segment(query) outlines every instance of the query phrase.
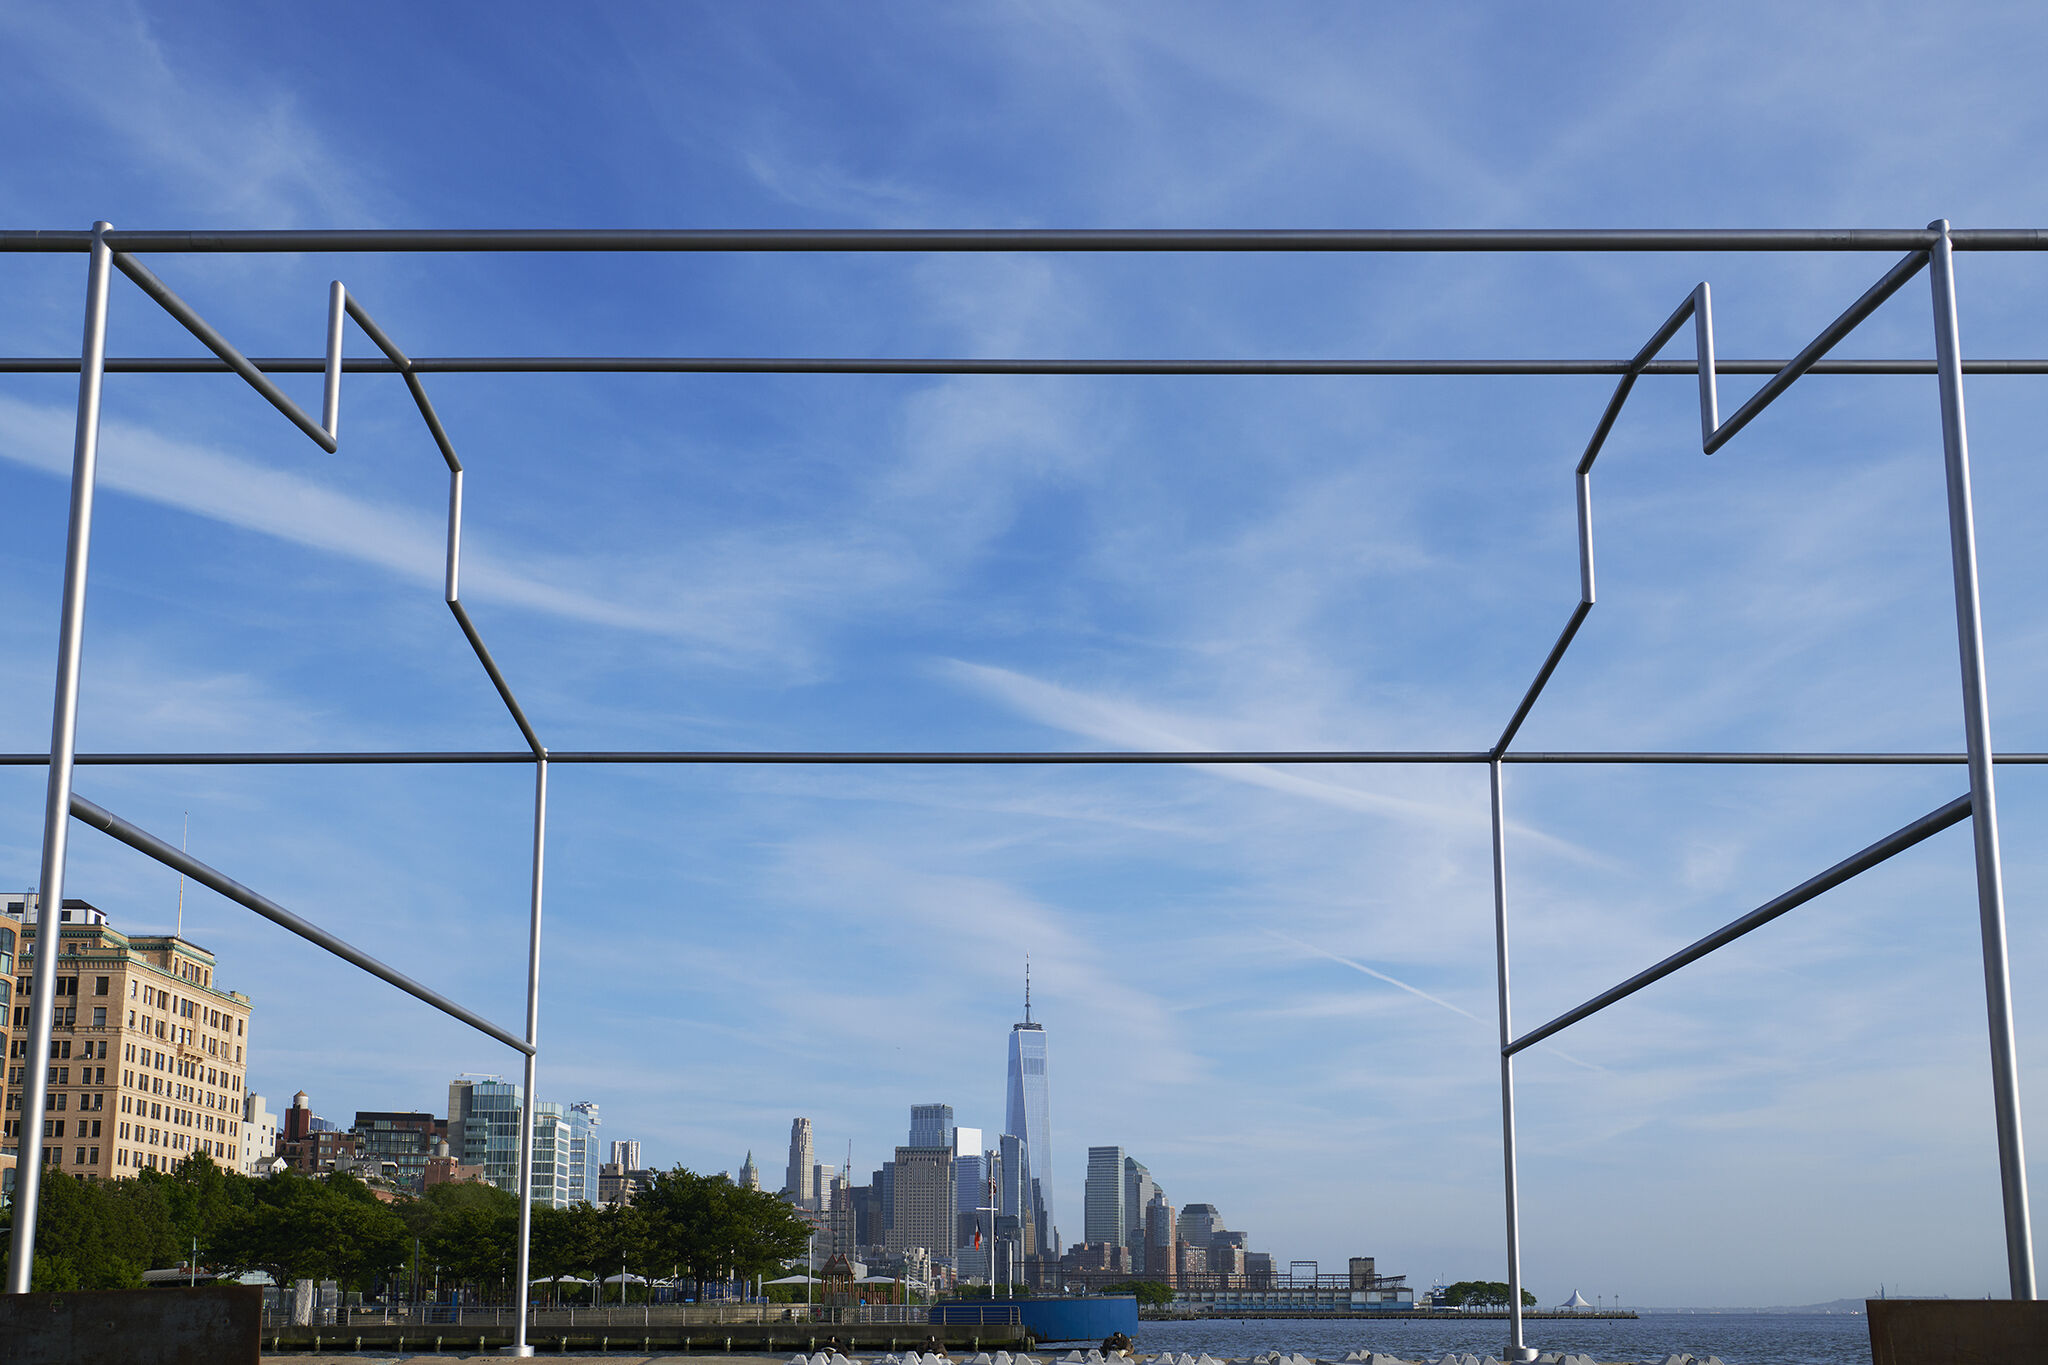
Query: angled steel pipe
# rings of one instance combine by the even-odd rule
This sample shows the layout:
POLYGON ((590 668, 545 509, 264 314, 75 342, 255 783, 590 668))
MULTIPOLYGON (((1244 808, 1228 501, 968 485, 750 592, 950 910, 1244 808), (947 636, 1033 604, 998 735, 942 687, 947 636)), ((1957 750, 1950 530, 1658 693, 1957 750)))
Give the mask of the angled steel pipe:
POLYGON ((338 384, 340 369, 340 340, 341 286, 337 283, 330 289, 330 311, 327 333, 328 351, 323 409, 328 425, 318 423, 172 290, 132 256, 116 251, 113 263, 178 322, 325 451, 333 454, 338 448, 338 384))
POLYGON ((478 1031, 530 1056, 531 1043, 390 967, 324 929, 232 879, 180 849, 73 792, 70 801, 71 816, 204 885, 291 932, 478 1031))
POLYGON ((1634 976, 1502 1047, 1504 1055, 1513 1055, 1575 1024, 1737 939, 1970 816, 1973 798, 1967 793, 1911 823, 1634 976))
POLYGON ((1700 285, 1698 315, 1703 348, 1700 359, 1703 453, 1713 454, 1763 410, 1928 263, 1928 253, 1923 250, 1909 254, 1883 276, 1723 422, 1715 420, 1717 403, 1713 377, 1711 320, 1706 285, 1700 285))

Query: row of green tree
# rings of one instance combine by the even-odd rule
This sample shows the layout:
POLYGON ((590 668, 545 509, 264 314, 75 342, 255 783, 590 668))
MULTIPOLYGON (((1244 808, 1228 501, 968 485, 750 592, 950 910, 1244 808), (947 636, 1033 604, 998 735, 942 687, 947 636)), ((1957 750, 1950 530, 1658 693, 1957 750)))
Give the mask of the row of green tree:
MULTIPOLYGON (((1504 1307, 1510 1302, 1510 1287, 1504 1282, 1462 1281, 1447 1286, 1443 1292, 1442 1302, 1448 1307, 1504 1307)), ((1525 1289, 1521 1295, 1524 1307, 1534 1307, 1538 1302, 1537 1295, 1525 1289)))
MULTIPOLYGON (((196 1263, 220 1274, 265 1270, 280 1284, 300 1278, 330 1279, 367 1294, 437 1283, 481 1298, 506 1293, 514 1277, 518 1211, 515 1197, 488 1184, 447 1184, 431 1187, 420 1197, 387 1202, 350 1175, 306 1178, 288 1173, 256 1180, 223 1169, 196 1153, 174 1169, 112 1182, 86 1182, 53 1170, 42 1181, 33 1281, 35 1290, 138 1288, 143 1270, 196 1263)), ((782 1200, 680 1167, 655 1175, 630 1207, 534 1208, 531 1254, 532 1276, 681 1275, 701 1283, 771 1274, 805 1250, 811 1230, 782 1200)))

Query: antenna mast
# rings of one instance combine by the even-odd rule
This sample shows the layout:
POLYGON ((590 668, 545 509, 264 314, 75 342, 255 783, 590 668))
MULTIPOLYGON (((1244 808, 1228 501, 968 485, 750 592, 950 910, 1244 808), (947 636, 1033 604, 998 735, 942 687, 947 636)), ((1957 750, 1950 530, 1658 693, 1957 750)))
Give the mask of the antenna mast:
POLYGON ((1025 1003, 1024 1022, 1028 1024, 1031 1020, 1030 981, 1030 973, 1028 952, 1025 957, 1025 1003))

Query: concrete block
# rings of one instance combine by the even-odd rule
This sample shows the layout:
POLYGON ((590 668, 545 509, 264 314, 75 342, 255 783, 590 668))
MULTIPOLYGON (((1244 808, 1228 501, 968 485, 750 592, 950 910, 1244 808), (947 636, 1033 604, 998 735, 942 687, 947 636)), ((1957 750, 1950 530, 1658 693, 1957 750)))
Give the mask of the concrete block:
POLYGON ((0 1365, 191 1365, 257 1365, 260 1349, 262 1290, 240 1285, 197 1288, 0 1295, 0 1365))
POLYGON ((1970 1300, 1866 1300, 1873 1365, 2004 1365, 2008 1362, 2048 1360, 2048 1301, 1970 1300))

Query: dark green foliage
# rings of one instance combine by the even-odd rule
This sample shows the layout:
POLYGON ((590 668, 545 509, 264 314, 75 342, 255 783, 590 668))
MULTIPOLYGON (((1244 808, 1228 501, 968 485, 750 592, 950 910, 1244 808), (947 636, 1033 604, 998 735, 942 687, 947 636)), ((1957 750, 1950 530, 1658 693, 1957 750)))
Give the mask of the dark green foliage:
POLYGON ((1152 1307, 1163 1306, 1171 1302, 1175 1292, 1164 1283, 1147 1280, 1133 1280, 1105 1286, 1099 1292, 1106 1295, 1135 1295, 1140 1307, 1152 1307))
POLYGON ((204 1260, 212 1243, 211 1228, 231 1214, 251 1182, 221 1170, 203 1155, 195 1154, 170 1173, 145 1172, 132 1180, 90 1183, 51 1168, 43 1176, 33 1285, 36 1290, 113 1289, 140 1287, 142 1270, 177 1266, 189 1261, 195 1236, 204 1260))
POLYGON ((216 1223, 207 1245, 212 1264, 226 1271, 265 1270, 280 1285, 301 1278, 334 1279, 347 1288, 368 1292, 397 1271, 411 1251, 411 1237, 401 1216, 352 1176, 334 1175, 315 1180, 287 1173, 250 1183, 252 1198, 216 1223))
POLYGON ((462 1183, 431 1186, 422 1198, 412 1203, 416 1234, 422 1238, 424 1261, 439 1267, 440 1279, 485 1288, 513 1280, 519 1206, 515 1196, 487 1184, 462 1183))
MULTIPOLYGON (((219 1274, 264 1270, 279 1284, 301 1278, 334 1279, 347 1288, 373 1294, 386 1285, 409 1281, 416 1240, 423 1283, 437 1270, 442 1287, 466 1286, 480 1296, 497 1294, 514 1281, 518 1206, 514 1196, 486 1184, 443 1184, 388 1204, 352 1176, 247 1178, 194 1154, 170 1172, 145 1171, 127 1180, 87 1183, 53 1168, 43 1178, 33 1288, 51 1290, 140 1288, 142 1271, 185 1265, 197 1240, 200 1264, 219 1274)), ((770 1273, 807 1248, 809 1227, 780 1199, 679 1168, 657 1175, 635 1205, 623 1208, 534 1209, 532 1277, 616 1275, 622 1268, 657 1279, 678 1270, 701 1281, 770 1273)))
MULTIPOLYGON (((1454 1307, 1506 1307, 1510 1296, 1509 1286, 1504 1282, 1461 1281, 1446 1287, 1443 1297, 1444 1305, 1454 1307)), ((1537 1296, 1526 1289, 1522 1293, 1523 1307, 1534 1307, 1538 1301, 1537 1296)))
POLYGON ((722 1176, 701 1176, 680 1166, 654 1176, 635 1202, 634 1211, 644 1216, 647 1248, 651 1265, 677 1267, 697 1281, 743 1278, 776 1271, 791 1258, 806 1253, 811 1230, 789 1205, 773 1195, 736 1186, 722 1176))

